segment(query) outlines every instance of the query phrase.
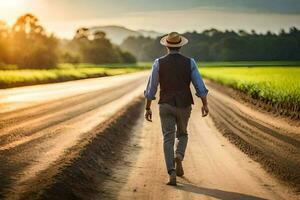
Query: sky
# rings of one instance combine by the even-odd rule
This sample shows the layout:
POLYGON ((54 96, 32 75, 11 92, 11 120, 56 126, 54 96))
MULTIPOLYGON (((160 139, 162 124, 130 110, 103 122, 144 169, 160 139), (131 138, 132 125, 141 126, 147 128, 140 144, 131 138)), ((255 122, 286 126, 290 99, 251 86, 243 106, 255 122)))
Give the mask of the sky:
POLYGON ((241 29, 249 31, 253 29, 259 32, 265 32, 269 30, 277 32, 281 29, 288 29, 292 26, 300 27, 300 0, 0 0, 0 20, 6 21, 10 26, 21 15, 29 12, 37 16, 42 24, 48 32, 54 32, 57 36, 65 38, 71 38, 78 27, 109 25, 119 25, 136 30, 141 29, 152 30, 164 33, 175 31, 181 32, 192 31, 201 31, 211 28, 216 28, 222 30, 239 30, 241 29))

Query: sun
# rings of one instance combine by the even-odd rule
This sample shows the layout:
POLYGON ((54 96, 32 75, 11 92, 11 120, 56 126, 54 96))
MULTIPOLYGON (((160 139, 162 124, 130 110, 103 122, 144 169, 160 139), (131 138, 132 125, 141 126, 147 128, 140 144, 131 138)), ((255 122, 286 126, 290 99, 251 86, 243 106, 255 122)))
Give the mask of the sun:
POLYGON ((9 8, 21 6, 24 1, 25 0, 2 0, 4 1, 0 1, 0 8, 3 7, 9 8))

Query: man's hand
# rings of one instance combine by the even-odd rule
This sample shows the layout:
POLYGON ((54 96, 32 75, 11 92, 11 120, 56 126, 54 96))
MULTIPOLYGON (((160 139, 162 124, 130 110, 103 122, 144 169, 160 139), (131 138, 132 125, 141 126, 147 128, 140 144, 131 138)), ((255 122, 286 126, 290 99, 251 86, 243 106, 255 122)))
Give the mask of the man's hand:
POLYGON ((201 110, 202 112, 202 117, 206 117, 208 115, 209 111, 207 100, 207 96, 203 96, 201 97, 200 97, 202 101, 202 105, 203 105, 201 110))
POLYGON ((208 115, 209 111, 209 109, 207 105, 203 105, 202 110, 202 117, 206 117, 208 115))
POLYGON ((145 115, 145 119, 150 122, 152 122, 152 110, 151 109, 147 109, 145 115))

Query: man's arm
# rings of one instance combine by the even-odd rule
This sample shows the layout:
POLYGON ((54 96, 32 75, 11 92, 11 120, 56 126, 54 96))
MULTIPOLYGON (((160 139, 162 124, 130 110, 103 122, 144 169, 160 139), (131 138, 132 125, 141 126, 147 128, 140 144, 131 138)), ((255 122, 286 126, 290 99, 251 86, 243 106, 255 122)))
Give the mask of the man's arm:
POLYGON ((208 91, 198 70, 197 65, 194 59, 191 59, 191 78, 194 88, 195 86, 196 94, 199 98, 200 96, 203 105, 202 110, 202 117, 204 117, 208 115, 209 111, 208 105, 207 98, 208 91))
POLYGON ((158 72, 159 68, 159 64, 158 60, 155 60, 154 65, 153 63, 151 74, 149 78, 146 90, 144 91, 144 95, 146 99, 146 111, 145 116, 146 120, 151 122, 152 120, 152 116, 151 103, 155 98, 159 81, 159 74, 158 72))

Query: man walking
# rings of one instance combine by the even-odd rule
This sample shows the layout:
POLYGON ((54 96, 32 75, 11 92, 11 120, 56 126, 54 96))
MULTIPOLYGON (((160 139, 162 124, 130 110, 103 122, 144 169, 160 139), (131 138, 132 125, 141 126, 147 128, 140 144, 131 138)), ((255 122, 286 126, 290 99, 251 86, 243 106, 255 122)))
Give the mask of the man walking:
POLYGON ((146 100, 146 110, 145 117, 147 121, 152 121, 151 101, 155 99, 155 97, 158 85, 160 85, 159 113, 160 117, 164 143, 163 146, 166 165, 169 176, 169 180, 168 185, 176 185, 176 176, 183 176, 184 174, 182 164, 188 140, 187 128, 188 122, 191 112, 191 106, 194 102, 190 88, 190 82, 194 85, 196 91, 196 95, 201 98, 203 106, 202 109, 202 117, 207 116, 209 111, 206 97, 208 92, 200 75, 195 60, 187 57, 186 57, 179 53, 180 48, 184 45, 188 43, 187 39, 176 32, 172 32, 161 39, 160 43, 166 47, 168 51, 168 54, 158 59, 156 59, 152 67, 152 71, 148 81, 147 87, 144 93, 146 100), (178 140, 174 156, 174 151, 175 135, 178 140))

